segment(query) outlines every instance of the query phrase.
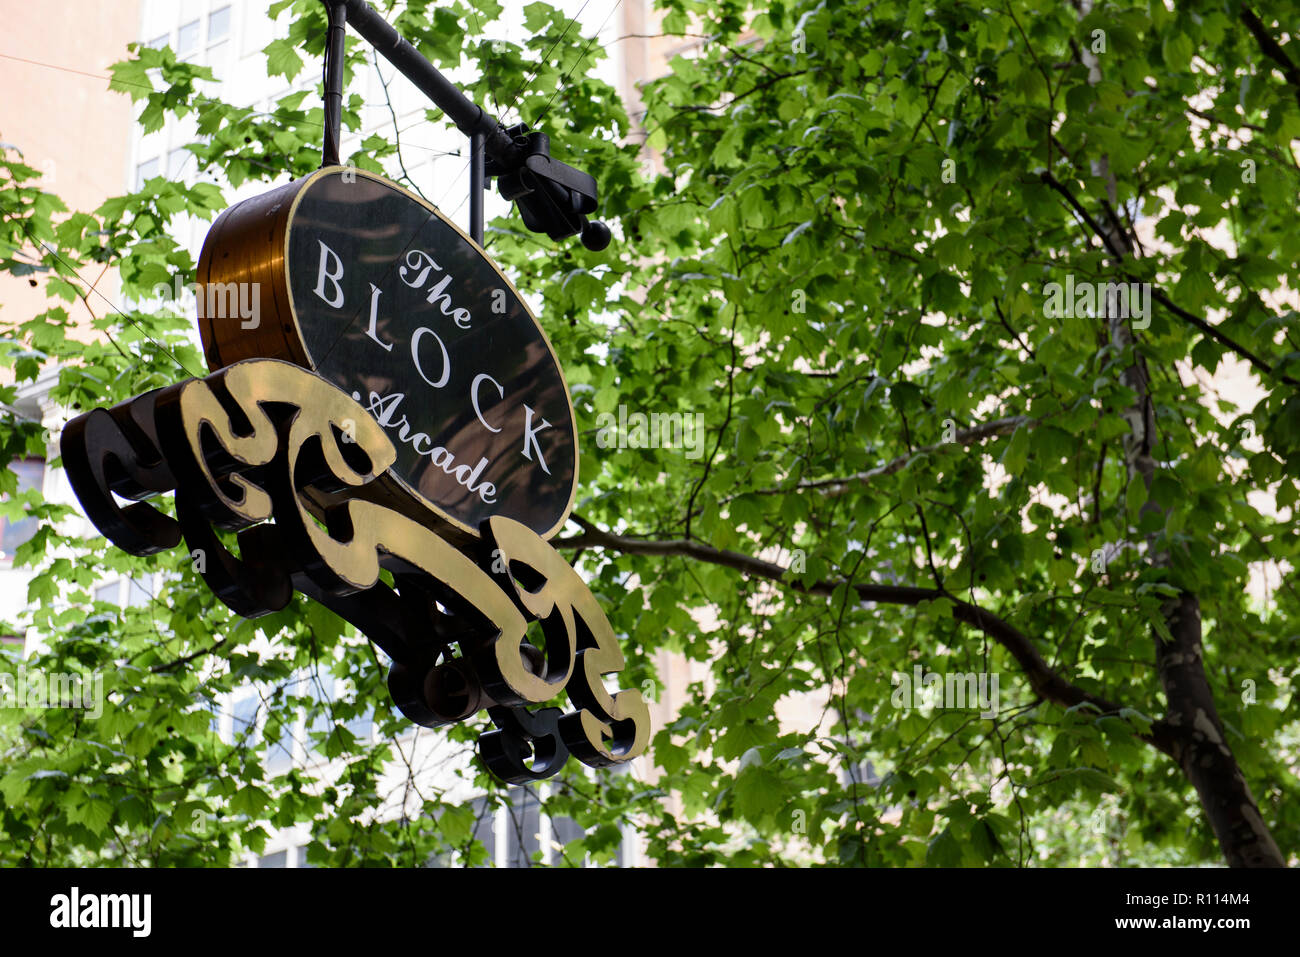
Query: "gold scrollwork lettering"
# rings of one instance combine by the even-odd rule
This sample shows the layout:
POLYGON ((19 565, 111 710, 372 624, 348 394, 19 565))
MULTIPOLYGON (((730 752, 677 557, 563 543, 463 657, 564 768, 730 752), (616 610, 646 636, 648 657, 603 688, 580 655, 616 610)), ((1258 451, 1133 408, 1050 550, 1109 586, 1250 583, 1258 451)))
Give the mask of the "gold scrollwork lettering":
MULTIPOLYGON (((204 576, 221 599, 240 614, 258 614, 285 605, 295 584, 370 632, 392 651, 403 711, 426 724, 457 720, 485 707, 499 728, 479 739, 488 766, 510 781, 534 780, 555 773, 570 752, 593 767, 625 762, 645 751, 651 730, 648 707, 636 689, 609 693, 602 680, 623 670, 626 662, 608 619, 581 576, 540 535, 517 521, 493 516, 481 529, 485 554, 481 565, 426 525, 364 493, 396 460, 396 450, 378 423, 351 397, 314 374, 283 361, 254 359, 238 362, 202 380, 193 380, 140 397, 109 415, 98 409, 71 422, 63 440, 74 486, 84 503, 111 502, 113 492, 140 495, 164 491, 174 482, 184 537, 217 552, 218 561, 204 576), (224 551, 208 524, 240 531, 241 560, 224 551), (111 455, 139 482, 110 484, 110 472, 100 461, 111 455), (577 711, 563 714, 557 709, 527 710, 566 692, 577 711), (545 650, 528 641, 528 621, 539 621, 545 650), (396 590, 379 582, 381 567, 394 571, 396 590), (93 447, 101 432, 106 452, 93 447)), ((180 537, 170 526, 127 521, 132 515, 103 506, 87 510, 105 533, 139 555, 173 546, 180 537)))

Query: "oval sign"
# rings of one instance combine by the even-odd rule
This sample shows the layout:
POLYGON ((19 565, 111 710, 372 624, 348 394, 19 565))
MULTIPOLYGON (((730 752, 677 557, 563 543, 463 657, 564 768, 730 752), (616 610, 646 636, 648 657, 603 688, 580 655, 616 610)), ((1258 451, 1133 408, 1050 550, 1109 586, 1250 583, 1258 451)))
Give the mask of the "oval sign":
POLYGON ((226 210, 210 230, 200 261, 201 332, 212 369, 255 355, 289 359, 316 372, 361 403, 384 429, 398 452, 389 474, 454 527, 476 536, 481 521, 498 514, 520 522, 547 538, 566 521, 576 488, 578 449, 571 400, 560 366, 547 337, 515 289, 481 248, 429 204, 387 180, 359 170, 332 167, 226 210), (260 305, 252 321, 241 312, 214 308, 211 292, 235 282, 257 283, 268 280, 271 289, 242 295, 260 305))

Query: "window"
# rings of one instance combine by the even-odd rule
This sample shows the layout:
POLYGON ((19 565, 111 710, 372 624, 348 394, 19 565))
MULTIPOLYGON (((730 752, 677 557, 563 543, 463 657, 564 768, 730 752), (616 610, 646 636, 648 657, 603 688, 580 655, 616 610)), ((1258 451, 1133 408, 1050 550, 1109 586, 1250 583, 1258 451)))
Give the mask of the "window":
MULTIPOLYGON (((551 819, 551 840, 553 844, 563 848, 568 844, 583 837, 585 833, 583 828, 570 818, 564 817, 551 819)), ((562 859, 560 850, 552 848, 552 859, 558 863, 562 859)))
POLYGON ((267 770, 272 774, 279 774, 291 767, 293 762, 294 742, 294 732, 297 721, 293 713, 283 714, 284 718, 278 738, 270 747, 267 753, 267 770))
POLYGON ((248 744, 256 743, 259 737, 255 729, 259 704, 259 700, 256 696, 250 695, 236 701, 233 710, 233 723, 232 728, 234 737, 237 741, 241 735, 248 734, 248 744))
MULTIPOLYGON (((36 517, 15 519, 0 517, 0 555, 6 558, 12 558, 17 547, 31 539, 35 534, 39 526, 39 521, 36 517)), ((41 458, 10 462, 9 469, 18 475, 16 491, 20 494, 34 489, 39 491, 43 488, 44 462, 41 458)))
POLYGON ((309 753, 309 758, 319 755, 319 749, 323 742, 316 736, 325 736, 333 729, 328 702, 332 700, 333 677, 326 672, 318 676, 308 673, 305 677, 306 686, 300 691, 322 707, 310 720, 305 741, 305 745, 309 753))
POLYGON ((138 164, 135 189, 141 190, 146 182, 160 174, 160 161, 156 158, 138 164))
POLYGON ((188 162, 192 155, 187 149, 173 149, 168 155, 167 162, 167 174, 169 178, 176 180, 180 178, 187 162, 188 162))
POLYGON ((100 586, 95 589, 95 600, 117 605, 120 600, 120 581, 115 581, 109 584, 100 586))
POLYGON ((372 716, 368 709, 366 712, 348 720, 345 725, 350 732, 356 736, 358 745, 366 745, 370 743, 371 736, 372 716))
MULTIPOLYGON (((321 709, 311 718, 305 729, 304 747, 309 761, 319 757, 324 740, 335 729, 334 718, 339 716, 331 704, 339 700, 347 691, 347 685, 326 672, 315 674, 309 672, 303 676, 303 684, 296 693, 310 698, 321 705, 321 709)), ((368 707, 364 712, 341 722, 357 739, 358 745, 370 744, 373 719, 373 712, 368 707)))
POLYGON ((878 787, 881 781, 870 759, 855 765, 846 765, 840 769, 843 786, 852 788, 855 784, 871 787, 878 787))
POLYGON ((198 48, 199 38, 200 22, 195 20, 180 27, 176 52, 178 56, 185 56, 192 53, 198 48))
POLYGON ((209 714, 209 731, 223 741, 225 740, 222 731, 221 715, 216 702, 203 697, 200 707, 209 714))
POLYGON ((209 47, 207 61, 212 70, 215 81, 219 83, 225 81, 228 75, 228 65, 231 43, 224 41, 209 47))
POLYGON ((451 868, 455 866, 453 853, 445 850, 430 855, 423 866, 430 869, 451 868))
MULTIPOLYGON (((583 863, 581 857, 575 859, 573 850, 563 850, 568 844, 585 836, 585 830, 569 817, 551 818, 550 827, 550 859, 552 863, 559 864, 565 859, 562 855, 568 855, 570 860, 579 864, 583 863)), ((629 836, 625 831, 613 849, 612 859, 608 866, 619 867, 628 866, 634 856, 628 852, 629 836)), ((587 859, 586 866, 595 866, 595 862, 587 859)))
POLYGON ((287 851, 279 851, 259 858, 257 867, 261 868, 287 868, 287 851))
MULTIPOLYGON (((547 818, 548 825, 544 834, 542 808, 538 795, 522 788, 510 788, 509 804, 494 807, 488 796, 479 797, 468 804, 475 816, 472 837, 484 845, 487 855, 484 865, 517 868, 535 866, 538 860, 555 866, 565 862, 561 849, 586 835, 584 829, 567 817, 547 818)), ((609 858, 596 861, 570 849, 565 853, 569 863, 579 866, 636 867, 639 855, 636 834, 630 825, 624 825, 617 836, 608 846, 609 858)), ((430 858, 425 867, 453 866, 451 857, 430 858)))
MULTIPOLYGON (((344 723, 349 732, 356 736, 359 746, 370 743, 373 712, 368 707, 364 712, 348 719, 344 723)), ((339 702, 345 695, 349 695, 355 703, 356 696, 355 691, 351 689, 341 681, 334 681, 334 700, 339 702)))
POLYGON ((211 12, 208 19, 208 34, 207 38, 210 45, 227 37, 230 31, 231 15, 231 7, 227 6, 211 12))
POLYGON ((292 766, 293 752, 293 744, 292 725, 287 722, 282 727, 282 732, 276 743, 271 746, 267 758, 267 771, 272 775, 282 774, 292 766))
POLYGON ((495 820, 496 816, 496 809, 485 796, 474 800, 471 805, 475 815, 475 822, 471 837, 483 844, 487 853, 485 866, 492 867, 496 859, 495 820))
POLYGON ((517 787, 512 794, 512 803, 506 810, 506 867, 528 867, 533 865, 533 855, 540 850, 540 804, 535 794, 517 787))
POLYGON ((131 607, 140 607, 148 605, 152 599, 152 587, 153 577, 150 573, 139 580, 133 578, 128 580, 126 606, 131 607))
POLYGON ((166 46, 169 41, 169 34, 164 34, 149 41, 146 46, 150 48, 160 48, 166 46))
POLYGON ((232 7, 226 6, 212 12, 208 17, 207 40, 207 64, 212 68, 214 76, 218 82, 224 81, 227 74, 227 67, 233 46, 230 42, 232 7))

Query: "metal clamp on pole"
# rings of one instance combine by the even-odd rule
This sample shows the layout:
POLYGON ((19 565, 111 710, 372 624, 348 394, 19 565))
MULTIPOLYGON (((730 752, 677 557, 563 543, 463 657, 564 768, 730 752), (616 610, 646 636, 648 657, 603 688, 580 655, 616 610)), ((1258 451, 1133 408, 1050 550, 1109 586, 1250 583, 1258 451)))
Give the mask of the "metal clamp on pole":
POLYGON ((325 128, 322 165, 336 165, 339 161, 343 75, 343 38, 348 24, 434 103, 471 141, 471 236, 482 244, 482 193, 485 175, 498 177, 501 196, 517 204, 526 227, 559 240, 579 233, 585 247, 598 251, 608 246, 611 236, 607 225, 586 219, 598 207, 595 178, 550 157, 549 137, 522 124, 507 130, 498 119, 474 103, 432 65, 365 0, 324 0, 329 19, 325 66, 325 128))

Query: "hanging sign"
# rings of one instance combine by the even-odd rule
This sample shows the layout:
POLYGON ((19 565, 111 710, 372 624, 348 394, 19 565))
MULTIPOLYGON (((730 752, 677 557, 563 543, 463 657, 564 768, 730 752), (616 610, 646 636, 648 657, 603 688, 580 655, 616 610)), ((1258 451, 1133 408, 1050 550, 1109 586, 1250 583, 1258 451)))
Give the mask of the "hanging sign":
POLYGON ((255 324, 224 309, 208 310, 199 323, 206 355, 213 369, 247 357, 280 358, 313 371, 357 400, 385 428, 398 456, 382 483, 407 494, 449 526, 454 537, 475 536, 480 522, 493 515, 512 518, 547 538, 565 523, 576 488, 578 452, 571 400, 554 351, 537 321, 504 275, 479 247, 431 205, 385 179, 363 171, 334 166, 222 212, 209 233, 199 263, 199 283, 207 290, 233 290, 257 282, 260 308, 255 324))
POLYGON ((492 772, 511 783, 541 779, 556 773, 571 753, 592 767, 626 762, 644 751, 650 733, 649 712, 639 690, 608 691, 604 678, 621 673, 625 661, 609 621, 578 573, 545 541, 564 524, 572 504, 578 471, 577 439, 567 386, 550 343, 522 300, 485 253, 432 207, 386 180, 361 171, 331 167, 225 210, 206 238, 199 266, 200 330, 211 373, 80 415, 64 428, 60 447, 71 483, 89 518, 111 541, 132 554, 149 555, 185 543, 209 587, 233 611, 250 618, 285 608, 296 589, 354 624, 393 660, 387 681, 396 705, 413 721, 431 728, 487 711, 495 729, 480 736, 480 753, 492 772), (153 496, 175 492, 175 519, 146 503, 153 496), (216 535, 217 528, 238 532, 234 552, 216 535), (573 710, 546 705, 565 694, 573 710))

